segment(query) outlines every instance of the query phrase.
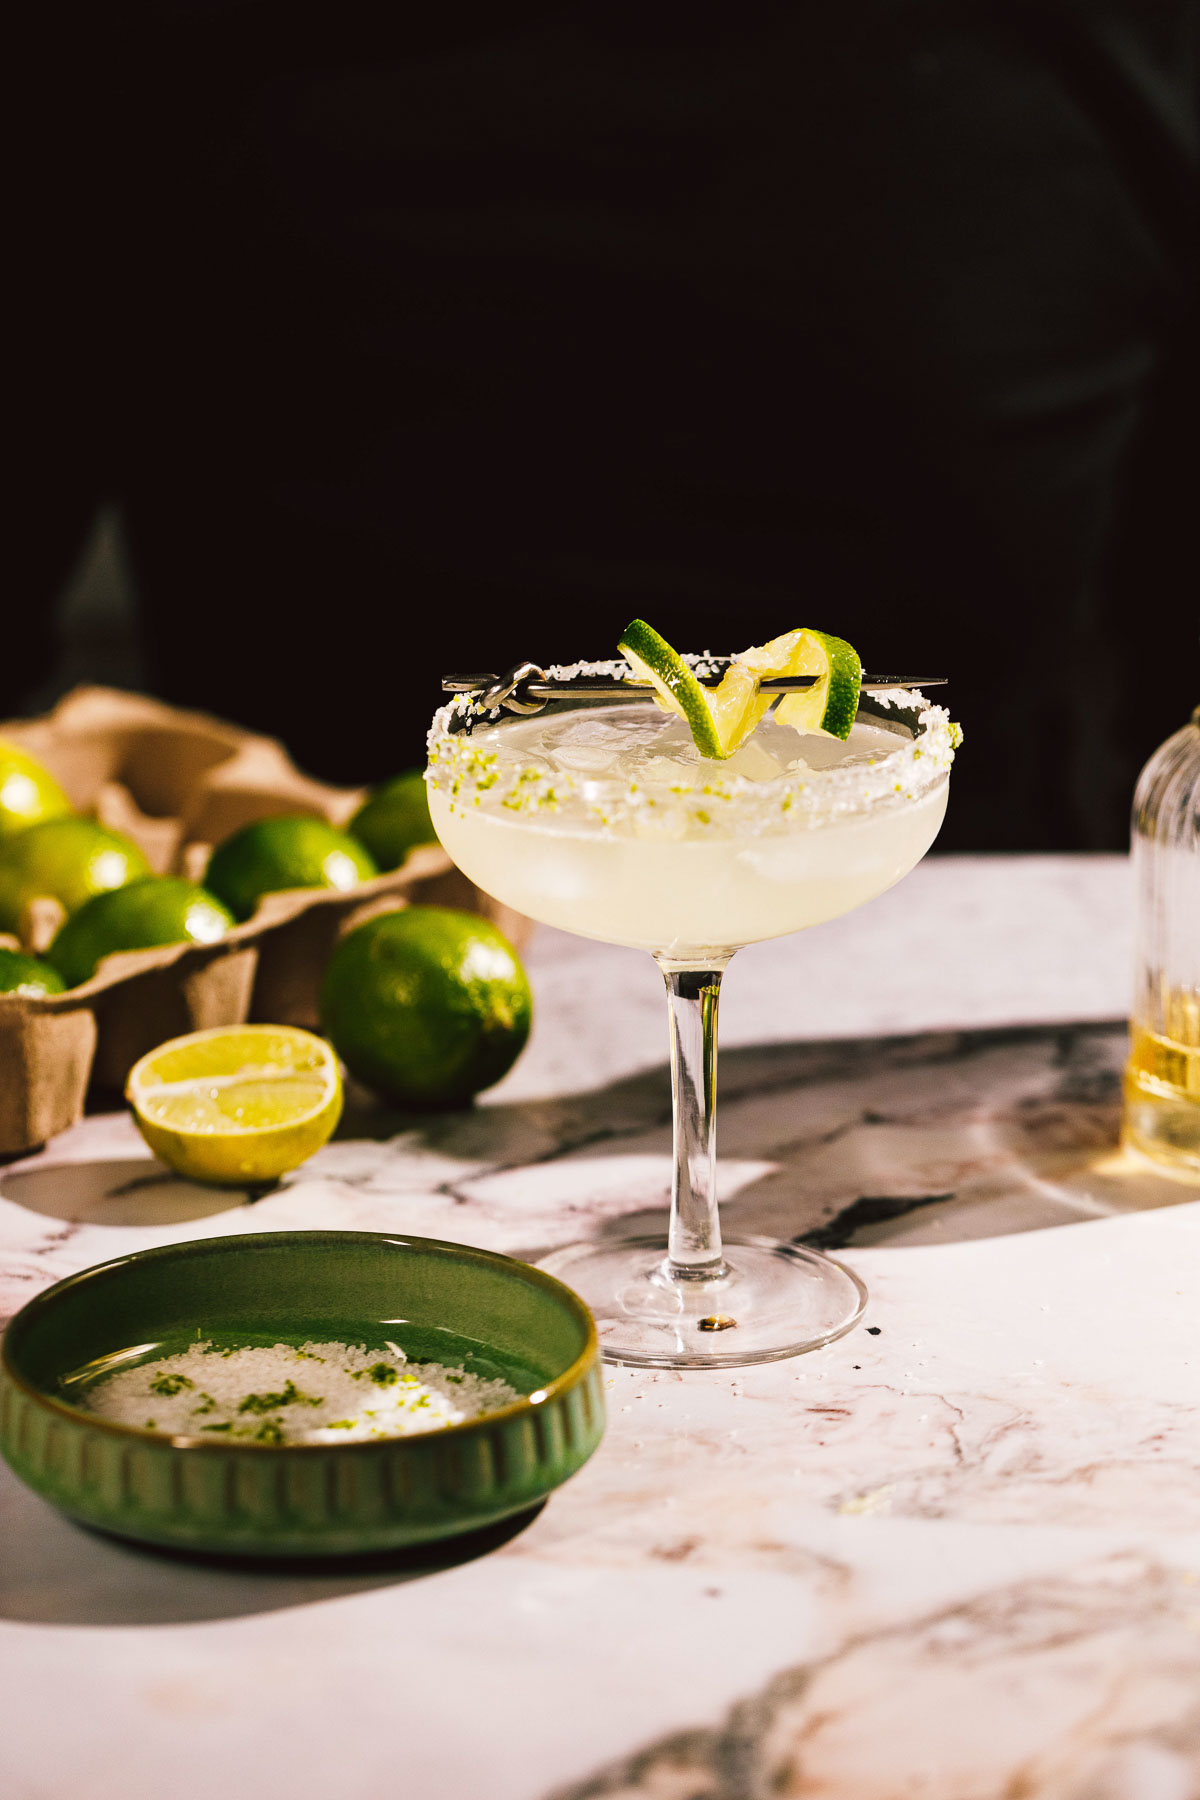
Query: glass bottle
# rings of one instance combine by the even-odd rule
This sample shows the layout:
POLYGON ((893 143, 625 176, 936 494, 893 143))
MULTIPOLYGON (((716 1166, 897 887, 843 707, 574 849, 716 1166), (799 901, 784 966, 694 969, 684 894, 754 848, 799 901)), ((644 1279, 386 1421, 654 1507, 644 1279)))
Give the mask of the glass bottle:
POLYGON ((1132 815, 1132 850, 1137 912, 1135 978, 1131 1024, 1132 1046, 1124 1083, 1124 1144, 1165 1173, 1200 1184, 1200 710, 1197 706, 1190 723, 1167 740, 1150 759, 1137 782, 1132 815))

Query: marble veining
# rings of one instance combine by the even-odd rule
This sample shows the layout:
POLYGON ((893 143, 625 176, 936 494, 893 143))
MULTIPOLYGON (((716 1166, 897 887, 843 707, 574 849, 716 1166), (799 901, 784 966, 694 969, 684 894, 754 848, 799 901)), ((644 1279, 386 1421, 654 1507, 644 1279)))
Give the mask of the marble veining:
MULTIPOLYGON (((0 1791, 10 1800, 162 1793, 176 1799, 403 1795, 409 1800, 917 1800, 1198 1800, 1200 1778, 1200 1194, 1128 1162, 1116 1148, 1128 935, 1126 871, 1119 859, 960 859, 928 863, 890 896, 833 927, 746 954, 729 974, 721 1074, 722 1211, 729 1227, 834 1247, 869 1284, 864 1327, 807 1358, 719 1375, 608 1370, 609 1432, 597 1456, 538 1515, 484 1541, 378 1567, 266 1572, 159 1558, 79 1532, 0 1472, 0 1791), (71 1733, 52 1729, 69 1691, 71 1733)), ((129 1249, 200 1236, 305 1225, 412 1231, 530 1256, 575 1237, 654 1226, 663 1220, 671 1169, 661 990, 649 959, 544 933, 529 952, 539 1012, 530 1052, 473 1112, 430 1120, 387 1114, 354 1095, 340 1137, 275 1191, 250 1201, 178 1181, 154 1163, 123 1115, 97 1113, 38 1155, 0 1168, 0 1317, 52 1279, 129 1249)))
MULTIPOLYGON (((729 1230, 788 1237, 822 1247, 989 1238, 1182 1201, 1191 1190, 1132 1168, 1115 1150, 1125 1033, 1123 1025, 1087 1024, 935 1032, 916 1037, 730 1046, 720 1065, 721 1212, 729 1230)), ((31 1287, 137 1245, 233 1232, 320 1224, 420 1232, 528 1257, 587 1232, 660 1225, 670 1186, 670 1107, 663 1066, 589 1093, 495 1104, 401 1128, 381 1138, 343 1137, 254 1203, 176 1179, 150 1158, 132 1124, 120 1115, 86 1121, 38 1156, 13 1163, 0 1174, 1 1310, 10 1314, 31 1287)))
POLYGON ((1146 1557, 1116 1554, 1057 1575, 1021 1581, 878 1632, 851 1637, 827 1657, 783 1671, 713 1728, 670 1734, 583 1783, 556 1790, 554 1800, 806 1800, 835 1795, 874 1800, 920 1795, 922 1800, 1098 1800, 1109 1795, 1151 1800, 1191 1800, 1200 1789, 1200 1694, 1196 1682, 1199 1603, 1194 1576, 1146 1557), (1155 1642, 1153 1679, 1147 1681, 1143 1648, 1149 1633, 1155 1642), (904 1746, 926 1745, 906 1764, 904 1746))

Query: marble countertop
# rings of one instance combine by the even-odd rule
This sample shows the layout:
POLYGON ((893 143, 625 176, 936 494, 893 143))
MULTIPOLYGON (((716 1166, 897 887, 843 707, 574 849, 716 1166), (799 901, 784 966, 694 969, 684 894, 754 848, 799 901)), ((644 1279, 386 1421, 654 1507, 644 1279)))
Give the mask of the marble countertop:
MULTIPOLYGON (((534 1517, 483 1539, 366 1568, 239 1569, 153 1555, 89 1534, 50 1511, 0 1466, 0 1793, 8 1800, 275 1800, 896 1800, 1197 1800, 1200 1780, 1200 1194, 1126 1165, 1115 1145, 1130 957, 1128 870, 1120 858, 935 858, 858 915, 737 957, 723 995, 720 1140, 726 1225, 835 1247, 870 1286, 864 1325, 820 1353, 730 1374, 607 1371, 610 1429, 596 1457, 534 1517)), ((251 1206, 167 1176, 122 1114, 94 1115, 36 1156, 0 1169, 0 1318, 55 1278, 130 1248, 204 1235, 305 1225, 410 1230, 531 1256, 613 1222, 661 1223, 669 1186, 669 1104, 661 982, 649 958, 543 931, 527 951, 539 1009, 529 1051, 474 1112, 423 1123, 352 1107, 340 1137, 270 1196, 251 1206)))

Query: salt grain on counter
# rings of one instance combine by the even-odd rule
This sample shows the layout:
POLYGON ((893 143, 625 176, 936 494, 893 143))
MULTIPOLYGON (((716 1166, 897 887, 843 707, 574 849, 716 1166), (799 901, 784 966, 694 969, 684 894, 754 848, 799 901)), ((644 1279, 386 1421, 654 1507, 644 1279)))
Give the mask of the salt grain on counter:
POLYGON ((80 1399, 88 1409, 112 1420, 173 1436, 204 1435, 272 1444, 341 1442, 404 1436, 462 1423, 512 1404, 522 1397, 506 1381, 475 1376, 460 1367, 410 1362, 396 1345, 380 1352, 334 1342, 218 1350, 203 1341, 182 1352, 108 1375, 94 1383, 80 1399))

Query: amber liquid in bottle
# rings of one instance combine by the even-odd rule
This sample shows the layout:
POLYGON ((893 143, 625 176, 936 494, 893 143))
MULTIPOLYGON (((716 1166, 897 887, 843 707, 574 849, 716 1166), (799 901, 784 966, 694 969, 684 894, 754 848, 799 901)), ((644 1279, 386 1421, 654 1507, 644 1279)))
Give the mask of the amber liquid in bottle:
POLYGON ((1191 1173, 1200 1180, 1200 996, 1183 994, 1171 997, 1167 1010, 1170 1035, 1156 1033, 1136 1024, 1133 1029, 1132 1048, 1125 1075, 1125 1141, 1130 1148, 1174 1173, 1191 1173))
POLYGON ((1142 771, 1134 798, 1131 847, 1137 900, 1137 949, 1131 1029, 1132 1048, 1125 1075, 1123 1140, 1127 1148, 1177 1179, 1200 1183, 1200 706, 1189 723, 1161 746, 1142 771))

